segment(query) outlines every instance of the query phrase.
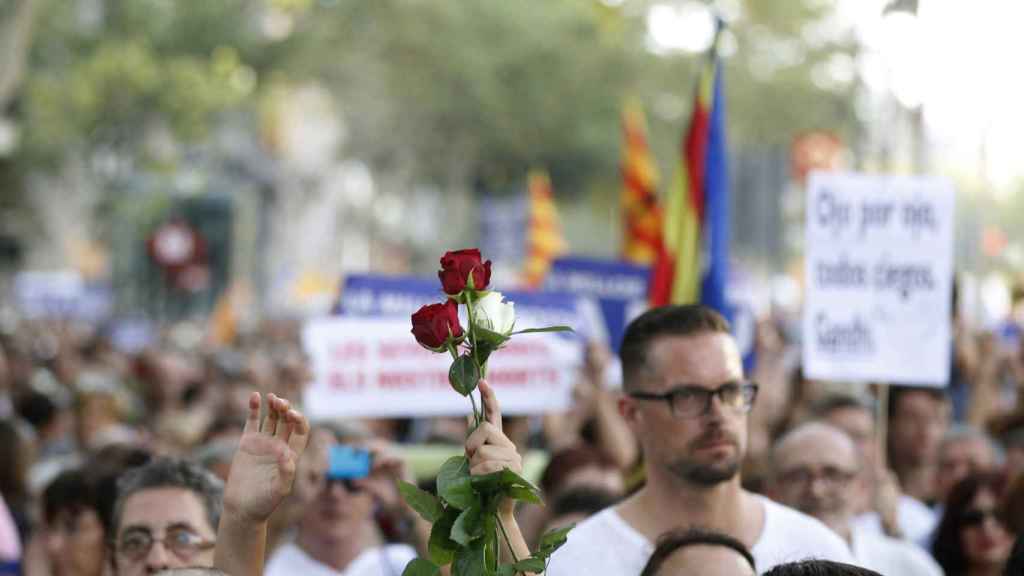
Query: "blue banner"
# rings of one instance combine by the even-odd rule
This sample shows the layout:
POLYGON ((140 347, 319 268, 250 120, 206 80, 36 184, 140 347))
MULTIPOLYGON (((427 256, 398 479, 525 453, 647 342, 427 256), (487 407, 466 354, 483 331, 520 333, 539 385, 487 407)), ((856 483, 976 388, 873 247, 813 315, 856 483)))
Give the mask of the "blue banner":
POLYGON ((617 354, 627 323, 646 308, 650 271, 649 267, 624 262, 572 257, 559 259, 554 262, 544 286, 548 290, 573 294, 596 301, 603 320, 603 338, 617 354))
MULTIPOLYGON (((423 305, 442 301, 445 297, 436 278, 432 279, 423 277, 366 275, 348 275, 344 282, 339 307, 335 312, 342 315, 359 316, 409 317, 423 305)), ((576 337, 589 338, 593 332, 592 322, 588 318, 578 297, 568 293, 508 291, 501 291, 506 301, 514 303, 516 314, 516 329, 532 328, 566 324, 576 330, 576 337)))

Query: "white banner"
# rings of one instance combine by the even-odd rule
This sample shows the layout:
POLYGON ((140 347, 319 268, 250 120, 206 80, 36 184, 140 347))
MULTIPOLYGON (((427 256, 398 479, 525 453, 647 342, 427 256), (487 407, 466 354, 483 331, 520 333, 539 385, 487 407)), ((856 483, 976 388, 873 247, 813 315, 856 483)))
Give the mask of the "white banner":
MULTIPOLYGON (((341 417, 406 417, 463 415, 471 413, 470 401, 450 388, 447 375, 452 359, 450 355, 430 352, 419 345, 410 332, 410 320, 399 318, 332 317, 308 321, 303 332, 304 345, 311 358, 315 378, 305 393, 303 408, 312 420, 341 417)), ((492 355, 488 364, 487 380, 495 388, 503 414, 530 414, 565 410, 569 407, 572 387, 583 354, 580 340, 542 333, 514 336, 510 342, 492 355)))
POLYGON ((806 209, 805 307, 803 321, 803 357, 806 376, 814 379, 877 382, 945 386, 949 377, 951 342, 951 295, 953 275, 954 191, 950 182, 941 179, 853 174, 813 173, 809 181, 806 209))

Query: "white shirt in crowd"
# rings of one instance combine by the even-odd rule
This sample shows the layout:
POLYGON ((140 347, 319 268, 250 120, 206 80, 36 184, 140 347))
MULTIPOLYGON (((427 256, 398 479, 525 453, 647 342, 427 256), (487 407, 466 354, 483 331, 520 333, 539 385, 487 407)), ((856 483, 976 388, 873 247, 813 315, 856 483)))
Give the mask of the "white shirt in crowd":
MULTIPOLYGON (((603 576, 634 576, 640 573, 654 550, 654 545, 625 521, 613 508, 609 508, 582 522, 569 533, 568 540, 552 557, 546 576, 575 576, 589 574, 599 574, 603 576)), ((751 550, 758 572, 762 573, 779 564, 810 558, 815 558, 854 563, 850 550, 840 537, 816 519, 763 497, 756 495, 765 510, 763 531, 751 550)))
POLYGON ((943 570, 932 557, 919 547, 906 541, 895 539, 861 526, 854 525, 851 529, 852 551, 857 564, 875 571, 881 574, 907 576, 943 576, 943 570))
MULTIPOLYGON (((912 497, 905 495, 901 495, 898 502, 897 515, 897 522, 902 534, 902 539, 913 543, 925 549, 929 548, 931 539, 941 517, 926 505, 912 497)), ((878 534, 884 534, 880 517, 877 512, 869 512, 857 516, 854 521, 855 526, 878 534)))
POLYGON ((291 576, 295 575, 312 576, 400 576, 408 563, 417 556, 415 550, 408 545, 390 545, 366 550, 356 557, 343 572, 338 572, 314 559, 293 543, 288 543, 279 547, 270 558, 264 572, 265 576, 291 576))

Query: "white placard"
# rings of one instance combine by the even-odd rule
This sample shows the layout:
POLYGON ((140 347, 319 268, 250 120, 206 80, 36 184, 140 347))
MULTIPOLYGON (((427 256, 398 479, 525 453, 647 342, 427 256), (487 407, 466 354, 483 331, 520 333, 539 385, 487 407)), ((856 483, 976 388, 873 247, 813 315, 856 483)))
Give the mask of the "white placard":
POLYGON ((812 173, 807 194, 805 297, 803 328, 803 357, 806 376, 816 379, 944 386, 948 383, 951 346, 951 294, 953 274, 954 190, 950 183, 944 179, 852 174, 812 173))
MULTIPOLYGON (((452 359, 450 355, 433 353, 421 347, 410 333, 409 319, 392 318, 332 317, 309 321, 304 328, 303 341, 312 363, 314 380, 306 390, 303 408, 312 420, 342 417, 404 417, 465 415, 471 412, 469 400, 455 392, 448 383, 448 372, 452 359)), ((530 414, 565 410, 569 407, 572 387, 582 356, 581 341, 552 334, 526 334, 517 336, 489 358, 487 380, 495 389, 503 414, 530 414)))

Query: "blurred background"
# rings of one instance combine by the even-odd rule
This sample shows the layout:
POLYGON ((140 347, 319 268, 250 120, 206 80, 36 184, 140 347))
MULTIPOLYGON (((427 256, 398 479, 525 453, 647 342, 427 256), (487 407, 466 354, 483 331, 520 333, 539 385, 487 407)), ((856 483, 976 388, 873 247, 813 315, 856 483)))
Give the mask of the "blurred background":
POLYGON ((1024 174, 1017 147, 1024 125, 1024 78, 1014 72, 1024 39, 1016 30, 1024 5, 1006 1, 789 0, 785 2, 668 0, 374 1, 342 0, 0 0, 0 282, 21 314, 67 306, 65 313, 84 318, 143 317, 162 322, 204 317, 229 295, 246 324, 267 316, 305 316, 330 310, 347 273, 432 274, 444 249, 478 245, 496 262, 500 284, 515 283, 525 258, 528 172, 547 171, 566 253, 610 259, 622 254, 623 112, 630 101, 643 110, 662 195, 678 165, 678 150, 690 115, 699 63, 714 39, 716 14, 726 23, 718 47, 724 63, 732 193, 732 259, 758 307, 798 306, 805 176, 813 168, 949 176, 958 190, 957 258, 964 313, 982 324, 1004 317, 1010 306, 1010 286, 1024 266, 1024 174))

